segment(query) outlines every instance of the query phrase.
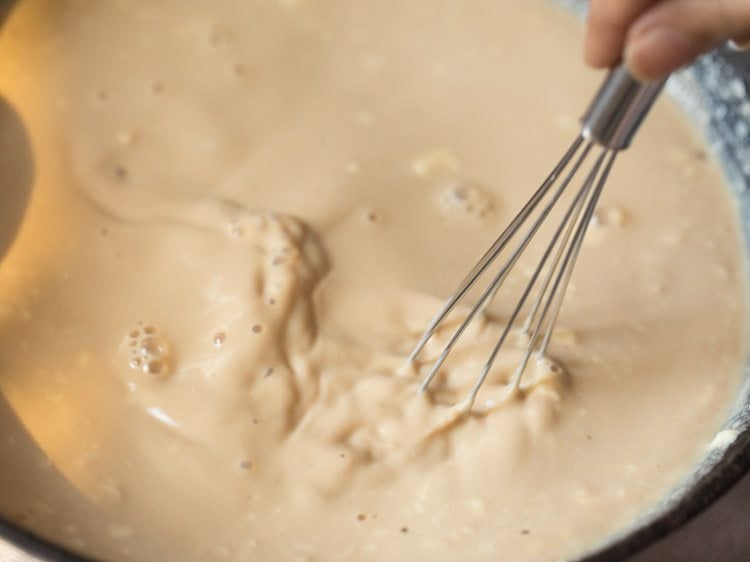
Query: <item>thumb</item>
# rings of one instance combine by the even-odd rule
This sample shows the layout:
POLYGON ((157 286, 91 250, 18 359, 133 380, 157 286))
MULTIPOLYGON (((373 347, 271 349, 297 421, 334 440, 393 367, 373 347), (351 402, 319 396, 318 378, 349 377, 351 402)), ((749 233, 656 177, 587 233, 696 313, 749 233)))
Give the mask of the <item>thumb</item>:
POLYGON ((750 0, 667 0, 655 6, 636 21, 629 30, 625 48, 625 60, 634 76, 644 80, 657 79, 691 62, 700 55, 717 47, 729 39, 746 39, 750 34, 750 0))

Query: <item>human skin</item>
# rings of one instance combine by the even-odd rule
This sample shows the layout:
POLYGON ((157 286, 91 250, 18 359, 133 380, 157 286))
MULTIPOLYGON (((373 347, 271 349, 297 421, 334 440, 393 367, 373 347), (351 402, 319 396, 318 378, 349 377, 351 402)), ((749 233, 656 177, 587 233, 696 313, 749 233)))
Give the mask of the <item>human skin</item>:
POLYGON ((740 46, 747 46, 750 42, 750 0, 590 0, 584 55, 587 63, 596 68, 610 67, 624 59, 634 76, 642 80, 652 80, 660 78, 729 40, 740 46))

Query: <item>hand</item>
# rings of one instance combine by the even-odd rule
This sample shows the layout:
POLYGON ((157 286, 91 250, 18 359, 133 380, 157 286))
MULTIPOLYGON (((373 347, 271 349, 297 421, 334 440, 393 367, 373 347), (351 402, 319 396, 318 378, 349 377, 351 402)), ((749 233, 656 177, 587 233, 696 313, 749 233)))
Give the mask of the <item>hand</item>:
POLYGON ((611 67, 623 58, 633 74, 643 80, 657 79, 691 62, 700 55, 713 49, 730 39, 741 45, 750 43, 750 0, 590 0, 585 49, 585 58, 588 64, 597 68, 611 67))

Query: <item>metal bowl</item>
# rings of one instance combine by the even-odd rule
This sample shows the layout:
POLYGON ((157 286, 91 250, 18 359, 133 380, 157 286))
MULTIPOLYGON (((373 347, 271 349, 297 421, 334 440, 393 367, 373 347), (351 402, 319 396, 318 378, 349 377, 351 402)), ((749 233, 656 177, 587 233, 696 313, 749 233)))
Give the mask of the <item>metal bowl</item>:
MULTIPOLYGON (((707 140, 709 147, 721 164, 729 188, 737 201, 742 220, 746 252, 750 264, 750 54, 723 49, 702 58, 689 68, 674 75, 668 85, 668 92, 682 107, 707 140)), ((741 389, 731 415, 723 426, 737 437, 726 446, 712 449, 691 474, 651 511, 617 534, 608 538, 574 562, 612 562, 625 559, 673 531, 695 516, 733 486, 750 468, 750 364, 745 369, 741 389)), ((52 561, 83 562, 89 559, 76 555, 0 517, 0 559, 9 562, 52 561)), ((586 2, 582 0, 558 0, 560 4, 580 15, 584 14, 586 2)), ((4 19, 16 0, 0 0, 0 22, 4 19)))

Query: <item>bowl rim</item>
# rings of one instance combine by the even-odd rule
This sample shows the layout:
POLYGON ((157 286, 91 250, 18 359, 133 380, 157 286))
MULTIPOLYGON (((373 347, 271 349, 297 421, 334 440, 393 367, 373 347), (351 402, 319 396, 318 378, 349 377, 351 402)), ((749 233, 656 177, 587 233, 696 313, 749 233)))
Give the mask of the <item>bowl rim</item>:
MULTIPOLYGON (((747 139, 749 131, 743 131, 736 126, 750 115, 750 55, 724 47, 700 58, 694 64, 671 77, 668 86, 670 96, 697 127, 702 140, 706 140, 713 155, 717 158, 737 208, 744 248, 746 289, 750 276, 750 144, 747 139)), ((608 562, 622 560, 650 546, 690 521, 721 497, 750 472, 750 357, 746 357, 741 382, 733 409, 721 430, 733 431, 734 441, 727 446, 710 449, 685 478, 654 508, 640 519, 571 562, 608 562)), ((564 3, 579 4, 578 0, 560 0, 564 3)), ((750 311, 746 302, 746 313, 750 311)), ((748 328, 746 320, 746 342, 748 328)))

